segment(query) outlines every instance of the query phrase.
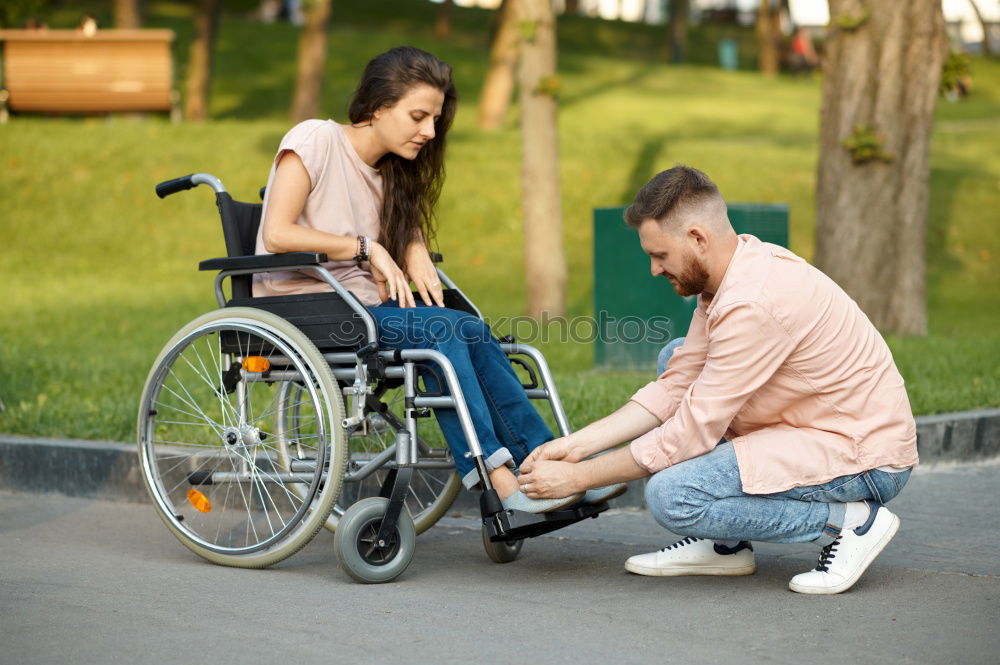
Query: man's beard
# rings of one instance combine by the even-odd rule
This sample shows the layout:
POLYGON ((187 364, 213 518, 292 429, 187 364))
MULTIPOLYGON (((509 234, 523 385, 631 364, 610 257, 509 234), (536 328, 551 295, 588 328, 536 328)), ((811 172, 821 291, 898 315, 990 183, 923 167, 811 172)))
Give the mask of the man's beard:
POLYGON ((704 266, 693 253, 689 255, 689 259, 680 275, 674 277, 675 282, 673 285, 676 293, 683 297, 697 295, 703 292, 707 283, 709 276, 707 271, 704 266))

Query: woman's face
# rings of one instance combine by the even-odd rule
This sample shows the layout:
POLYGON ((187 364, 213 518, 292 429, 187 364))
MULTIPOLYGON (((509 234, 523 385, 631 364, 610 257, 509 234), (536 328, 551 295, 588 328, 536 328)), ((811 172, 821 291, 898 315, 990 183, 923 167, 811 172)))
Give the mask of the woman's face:
POLYGON ((444 94, 436 88, 425 84, 419 84, 411 88, 393 107, 384 107, 375 111, 372 124, 378 140, 385 151, 394 153, 406 159, 415 159, 423 145, 435 137, 435 123, 440 117, 444 101, 444 94))

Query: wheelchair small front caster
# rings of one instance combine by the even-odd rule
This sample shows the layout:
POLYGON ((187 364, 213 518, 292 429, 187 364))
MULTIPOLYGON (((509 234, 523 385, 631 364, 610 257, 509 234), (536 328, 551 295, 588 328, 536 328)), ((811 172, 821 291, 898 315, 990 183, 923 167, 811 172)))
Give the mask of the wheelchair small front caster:
POLYGON ((523 539, 510 542, 495 542, 491 541, 487 530, 485 526, 482 527, 482 537, 485 550, 490 559, 496 563, 506 563, 514 561, 518 557, 523 545, 523 539))
POLYGON ((380 497, 370 497, 357 502, 348 509, 340 519, 334 538, 334 547, 342 567, 356 581, 364 583, 382 583, 391 581, 403 573, 411 561, 415 550, 416 531, 412 518, 405 509, 400 512, 396 527, 390 537, 383 544, 375 541, 390 500, 380 497))

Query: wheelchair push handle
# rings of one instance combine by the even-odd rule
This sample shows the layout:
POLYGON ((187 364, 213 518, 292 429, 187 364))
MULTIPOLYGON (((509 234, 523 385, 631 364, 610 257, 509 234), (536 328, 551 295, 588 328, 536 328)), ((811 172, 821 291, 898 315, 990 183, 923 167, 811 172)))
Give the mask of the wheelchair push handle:
POLYGON ((161 199, 178 192, 190 189, 201 184, 207 184, 217 193, 225 193, 226 189, 218 178, 210 174, 204 173, 196 173, 162 182, 156 185, 155 189, 156 193, 161 199))

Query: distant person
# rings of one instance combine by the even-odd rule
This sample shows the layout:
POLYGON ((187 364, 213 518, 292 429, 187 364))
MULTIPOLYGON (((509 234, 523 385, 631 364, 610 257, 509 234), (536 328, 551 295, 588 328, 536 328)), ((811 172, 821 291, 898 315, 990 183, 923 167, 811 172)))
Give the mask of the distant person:
MULTIPOLYGON (((434 208, 443 184, 445 141, 458 104, 451 67, 423 50, 399 46, 369 61, 348 109, 349 123, 315 119, 299 123, 282 138, 268 178, 256 254, 303 251, 324 252, 330 259, 324 266, 371 311, 378 325, 379 343, 383 349, 428 348, 442 352, 454 365, 484 456, 490 478, 505 507, 536 513, 557 509, 581 499, 582 493, 532 500, 520 492, 513 470, 537 447, 554 436, 529 400, 509 361, 487 325, 477 317, 444 307, 442 287, 427 248, 434 233, 434 208), (410 289, 411 281, 420 295, 417 303, 410 289)), ((253 288, 255 297, 332 291, 330 285, 307 272, 285 272, 256 275, 253 288)), ((435 412, 466 488, 480 483, 456 411, 443 407, 435 412)), ((441 388, 432 373, 424 375, 425 386, 434 393, 441 388)), ((590 494, 587 499, 597 503, 623 488, 590 494)))
POLYGON ((814 48, 810 33, 804 27, 800 27, 794 34, 791 44, 792 49, 791 58, 791 68, 793 72, 800 73, 811 73, 818 65, 818 57, 814 48))
POLYGON ((714 183, 701 171, 679 165, 659 174, 640 190, 625 215, 650 259, 652 275, 666 277, 680 296, 698 295, 698 303, 684 344, 675 350, 664 373, 616 412, 568 436, 542 445, 521 466, 520 487, 529 497, 546 498, 652 475, 646 487, 646 503, 660 525, 685 538, 659 551, 630 557, 624 567, 634 573, 651 576, 752 574, 756 568, 751 540, 780 543, 814 542, 821 550, 816 569, 795 576, 788 584, 793 591, 822 595, 850 589, 898 530, 900 520, 883 505, 900 492, 918 461, 914 421, 903 382, 884 340, 855 302, 825 275, 788 250, 732 231, 725 202, 714 183), (592 459, 586 458, 627 441, 632 444, 592 459))

